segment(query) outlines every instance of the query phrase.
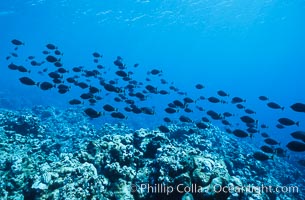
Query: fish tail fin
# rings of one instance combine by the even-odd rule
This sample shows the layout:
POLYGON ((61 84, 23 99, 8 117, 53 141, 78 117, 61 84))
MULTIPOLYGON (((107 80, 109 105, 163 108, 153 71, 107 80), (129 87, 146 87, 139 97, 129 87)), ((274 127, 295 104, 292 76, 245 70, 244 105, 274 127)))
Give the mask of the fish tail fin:
POLYGON ((296 122, 296 124, 299 128, 299 122, 300 121, 296 122))
POLYGON ((31 73, 31 70, 28 70, 28 73, 31 73))
POLYGON ((284 108, 286 107, 282 107, 281 110, 284 111, 284 108))
POLYGON ((39 88, 40 83, 41 82, 37 82, 36 84, 39 88))

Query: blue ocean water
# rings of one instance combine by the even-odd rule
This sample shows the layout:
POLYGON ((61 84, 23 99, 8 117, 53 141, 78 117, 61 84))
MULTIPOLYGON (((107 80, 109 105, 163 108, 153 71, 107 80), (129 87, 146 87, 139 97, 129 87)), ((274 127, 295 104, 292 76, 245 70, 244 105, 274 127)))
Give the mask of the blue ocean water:
MULTIPOLYGON (((301 0, 290 1, 282 0, 275 1, 225 0, 177 0, 161 1, 138 0, 110 1, 94 0, 90 1, 80 0, 11 0, 0 3, 0 21, 1 31, 0 35, 1 75, 0 81, 1 87, 0 93, 2 101, 8 102, 7 107, 19 109, 36 105, 48 105, 66 108, 72 107, 67 102, 72 98, 79 96, 80 90, 74 89, 66 95, 61 95, 55 90, 45 92, 39 89, 20 84, 18 79, 23 75, 7 68, 10 61, 4 58, 15 49, 11 43, 11 39, 19 39, 26 44, 19 49, 18 63, 24 63, 27 56, 36 54, 41 61, 45 58, 41 53, 47 43, 55 43, 64 54, 62 62, 65 68, 71 71, 72 67, 83 65, 90 69, 95 67, 92 61, 92 53, 95 51, 103 53, 102 63, 108 67, 113 67, 113 61, 120 55, 135 73, 136 79, 145 81, 147 71, 155 68, 162 69, 163 78, 185 92, 189 97, 196 98, 201 95, 206 97, 217 96, 216 91, 221 90, 227 91, 231 97, 237 96, 246 99, 245 106, 257 112, 255 116, 261 124, 269 125, 268 134, 285 144, 292 139, 290 133, 297 130, 305 130, 304 113, 296 113, 288 107, 297 102, 305 102, 304 86, 305 44, 305 1, 301 0), (281 130, 275 127, 279 117, 287 117, 300 122, 300 127, 293 126, 281 130), (284 111, 271 109, 263 102, 258 100, 259 95, 265 95, 271 100, 285 107, 284 111), (202 90, 195 90, 196 83, 201 83, 206 87, 202 90), (134 63, 139 63, 139 67, 133 68, 134 63)), ((166 97, 155 97, 141 105, 156 106, 156 116, 130 115, 126 123, 138 128, 143 127, 155 128, 163 123, 162 118, 166 116, 163 110, 171 100, 182 98, 179 94, 173 93, 166 97)), ((213 104, 203 101, 199 104, 207 110, 214 110, 221 113, 227 111, 239 116, 244 115, 244 111, 236 109, 234 104, 213 104)), ((106 122, 117 122, 122 120, 115 120, 108 116, 94 121, 97 125, 106 122)), ((31 71, 31 77, 39 81, 47 80, 47 75, 42 76, 31 71)), ((196 112, 189 114, 194 120, 202 118, 202 113, 196 112)), ((105 97, 105 102, 109 102, 122 109, 123 105, 116 105, 111 98, 105 97)), ((165 87, 155 80, 150 83, 160 88, 165 87)), ((230 122, 235 125, 241 123, 238 117, 230 122)), ((101 103, 94 107, 101 111, 101 103)), ((220 122, 214 121, 215 125, 223 126, 220 122)), ((295 153, 298 157, 304 155, 295 153)), ((179 113, 174 118, 178 119, 179 113)), ((109 79, 115 79, 114 75, 109 79)))

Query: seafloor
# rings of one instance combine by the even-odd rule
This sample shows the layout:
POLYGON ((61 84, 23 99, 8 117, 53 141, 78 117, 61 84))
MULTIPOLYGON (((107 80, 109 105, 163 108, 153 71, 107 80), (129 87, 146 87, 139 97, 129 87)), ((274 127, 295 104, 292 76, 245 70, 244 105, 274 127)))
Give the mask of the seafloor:
POLYGON ((242 141, 226 133, 220 131, 217 127, 201 130, 178 124, 169 126, 171 133, 163 133, 158 130, 151 130, 145 129, 133 130, 122 124, 111 125, 106 123, 98 129, 93 126, 83 112, 76 109, 71 109, 64 111, 49 107, 42 107, 38 106, 28 110, 14 111, 1 109, 0 114, 0 174, 1 178, 0 187, 0 199, 28 200, 41 199, 69 200, 76 199, 97 199, 101 200, 110 199, 134 199, 138 200, 151 199, 173 199, 177 200, 208 199, 272 199, 305 199, 304 190, 305 181, 304 170, 298 169, 283 158, 276 157, 272 160, 262 162, 254 159, 252 154, 256 149, 246 141, 242 141), (281 186, 297 186, 299 191, 273 192, 258 188, 263 185, 272 187, 281 186))

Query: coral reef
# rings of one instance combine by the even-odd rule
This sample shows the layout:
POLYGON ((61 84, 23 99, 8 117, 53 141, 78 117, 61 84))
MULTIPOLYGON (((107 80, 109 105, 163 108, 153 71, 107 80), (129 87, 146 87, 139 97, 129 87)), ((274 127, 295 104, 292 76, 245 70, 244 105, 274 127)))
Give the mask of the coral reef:
POLYGON ((125 199, 135 200, 158 199, 180 199, 184 200, 219 199, 305 199, 301 186, 298 193, 270 193, 262 191, 246 192, 237 189, 247 187, 254 190, 255 186, 268 185, 272 186, 287 185, 304 185, 304 173, 285 161, 276 159, 263 162, 257 161, 247 152, 254 148, 247 143, 234 138, 212 126, 208 129, 202 130, 188 131, 195 128, 180 124, 170 126, 170 133, 163 133, 159 131, 143 129, 133 130, 121 124, 111 125, 106 123, 98 130, 89 122, 82 112, 72 109, 61 111, 51 107, 35 107, 31 110, 17 111, 0 110, 0 117, 0 175, 2 180, 0 184, 0 199, 7 199, 125 199), (284 174, 281 170, 285 170, 284 174))

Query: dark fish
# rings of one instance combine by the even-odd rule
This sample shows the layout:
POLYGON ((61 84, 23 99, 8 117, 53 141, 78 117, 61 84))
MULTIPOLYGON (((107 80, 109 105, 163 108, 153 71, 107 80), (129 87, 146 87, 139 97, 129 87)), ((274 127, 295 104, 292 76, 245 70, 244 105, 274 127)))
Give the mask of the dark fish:
POLYGON ((234 116, 232 113, 228 112, 224 112, 223 115, 225 117, 229 117, 234 116))
POLYGON ((117 75, 121 77, 128 77, 129 75, 129 74, 122 70, 118 70, 120 71, 116 71, 116 75, 117 75))
POLYGON ((164 79, 160 79, 161 84, 168 84, 168 82, 164 79))
POLYGON ((196 127, 200 129, 205 129, 210 127, 206 124, 202 122, 197 122, 196 125, 196 127))
POLYGON ((192 99, 188 97, 186 97, 183 99, 185 104, 188 104, 196 102, 192 99))
POLYGON ((112 107, 114 106, 108 105, 110 104, 105 104, 103 107, 104 110, 108 112, 118 111, 117 110, 119 109, 112 107))
POLYGON ((168 123, 172 122, 170 118, 166 117, 165 118, 164 116, 163 121, 168 123))
POLYGON ((182 103, 182 102, 178 100, 174 100, 173 103, 175 105, 178 107, 183 108, 185 107, 184 103, 182 103))
POLYGON ((18 66, 18 69, 16 69, 20 72, 29 72, 30 74, 31 71, 22 66, 18 66))
POLYGON ((153 93, 157 94, 157 88, 151 85, 146 85, 145 88, 151 93, 153 93))
POLYGON ((54 78, 53 81, 53 83, 58 84, 62 83, 62 80, 58 78, 54 78))
POLYGON ((154 108, 146 107, 142 107, 140 108, 142 112, 142 113, 150 115, 154 115, 155 113, 154 108))
POLYGON ((265 143, 271 145, 276 145, 280 143, 275 140, 271 138, 268 138, 264 140, 265 143))
POLYGON ((94 77, 99 74, 99 72, 94 70, 90 71, 92 70, 84 70, 85 74, 83 75, 86 77, 94 77))
POLYGON ((13 52, 11 53, 10 54, 14 57, 18 57, 18 54, 13 52))
POLYGON ((51 63, 54 63, 59 61, 57 58, 51 55, 50 55, 46 57, 46 60, 51 63))
POLYGON ((127 99, 126 98, 125 103, 130 104, 135 104, 135 101, 131 99, 127 99))
POLYGON ((202 117, 202 121, 208 123, 211 121, 206 117, 202 117))
POLYGON ((48 76, 55 79, 56 78, 62 78, 62 75, 58 74, 60 73, 55 72, 51 72, 47 75, 50 75, 48 76))
POLYGON ((233 131, 233 134, 238 137, 243 138, 248 137, 248 133, 247 133, 244 131, 240 129, 237 129, 233 131))
POLYGON ((267 103, 267 106, 273 109, 280 109, 284 110, 284 107, 283 107, 278 104, 274 102, 271 102, 267 103))
POLYGON ((45 55, 51 54, 50 53, 50 52, 45 50, 41 52, 45 55))
POLYGON ((233 97, 231 101, 231 103, 236 104, 234 103, 239 103, 246 102, 246 100, 239 97, 233 97))
POLYGON ((174 103, 170 103, 169 102, 168 107, 173 108, 177 108, 177 107, 174 103))
POLYGON ((129 77, 123 77, 123 79, 121 80, 128 81, 133 80, 129 77))
POLYGON ((140 65, 137 63, 133 65, 135 66, 133 67, 138 67, 140 65))
POLYGON ((252 118, 248 116, 243 116, 239 118, 245 123, 250 123, 248 124, 257 123, 257 120, 255 120, 252 118))
POLYGON ((67 91, 72 87, 62 84, 61 84, 56 87, 60 90, 67 90, 67 91))
POLYGON ((217 91, 217 93, 218 95, 223 97, 228 96, 229 96, 229 94, 221 90, 217 91))
POLYGON ((113 118, 123 119, 127 119, 127 118, 123 113, 119 112, 112 112, 111 115, 113 118))
POLYGON ((46 47, 50 50, 54 50, 58 48, 53 44, 47 44, 46 47))
POLYGON ((137 92, 135 95, 136 97, 143 101, 144 100, 146 99, 146 96, 140 92, 137 92))
POLYGON ((179 119, 181 122, 190 123, 193 121, 188 117, 183 115, 179 117, 179 119))
POLYGON ((157 75, 162 73, 162 70, 154 69, 149 72, 148 73, 148 74, 157 75))
POLYGON ((253 134, 259 132, 258 130, 252 127, 248 127, 250 128, 247 128, 247 132, 253 134))
POLYGON ((256 112, 250 109, 245 109, 245 112, 248 114, 256 114, 256 112))
POLYGON ((13 44, 17 46, 24 45, 24 43, 19 40, 15 39, 14 39, 10 42, 13 44))
POLYGON ((193 111, 193 110, 189 108, 185 108, 184 111, 188 113, 194 112, 193 111))
POLYGON ((261 150, 266 153, 274 153, 274 149, 272 147, 265 145, 264 145, 260 147, 261 150))
POLYGON ((94 95, 91 93, 84 93, 80 95, 81 98, 85 100, 88 99, 94 98, 94 95))
POLYGON ((97 103, 96 99, 90 99, 88 100, 90 104, 91 105, 95 105, 96 101, 97 103))
POLYGON ((12 63, 8 65, 8 68, 12 70, 16 70, 20 67, 12 63))
POLYGON ((84 103, 77 99, 73 99, 69 101, 69 104, 72 105, 77 105, 82 104, 84 103))
POLYGON ((67 82, 71 83, 75 83, 76 81, 74 77, 70 77, 66 79, 67 81, 67 82))
POLYGON ((58 89, 58 91, 60 94, 64 94, 68 92, 70 90, 64 89, 58 89))
POLYGON ((82 68, 84 67, 74 67, 72 70, 75 72, 82 72, 82 68))
POLYGON ((261 152, 254 152, 253 157, 257 160, 261 161, 265 161, 273 157, 270 157, 267 155, 261 152))
POLYGON ((131 112, 133 110, 129 107, 125 107, 124 110, 127 112, 131 112))
POLYGON ((100 64, 96 66, 98 67, 96 68, 100 69, 104 69, 106 68, 102 65, 100 64))
POLYGON ((32 60, 36 57, 32 56, 28 56, 29 61, 30 60, 32 60))
POLYGON ((85 89, 89 87, 89 85, 87 83, 83 82, 76 82, 75 85, 83 89, 85 89))
POLYGON ((227 126, 230 126, 232 124, 227 120, 224 119, 220 122, 223 122, 221 123, 227 126))
POLYGON ((283 125, 288 126, 296 125, 299 126, 299 122, 296 122, 288 118, 279 118, 278 121, 280 123, 283 125))
POLYGON ((125 64, 123 64, 123 60, 119 55, 116 60, 115 59, 114 64, 120 68, 120 69, 124 69, 125 68, 125 64))
POLYGON ((110 84, 105 84, 104 86, 105 90, 109 91, 110 92, 114 92, 119 93, 123 92, 123 90, 110 84))
POLYGON ((206 110, 202 107, 197 105, 196 107, 198 110, 203 112, 204 111, 206 110))
POLYGON ((287 150, 282 149, 284 148, 278 147, 274 149, 275 154, 280 157, 286 157, 286 154, 287 150))
POLYGON ((61 62, 57 61, 54 63, 55 68, 56 67, 62 67, 63 65, 61 62))
POLYGON ((160 89, 159 94, 164 95, 170 94, 169 93, 169 92, 165 90, 161 90, 160 89))
POLYGON ((200 100, 204 100, 207 99, 203 96, 200 96, 199 98, 200 100))
POLYGON ((285 127, 285 126, 281 124, 277 124, 276 127, 279 129, 284 129, 285 127))
POLYGON ((31 85, 36 85, 39 83, 37 83, 30 78, 26 77, 22 77, 18 79, 20 80, 20 82, 26 85, 33 86, 31 85))
POLYGON ((101 116, 101 112, 99 112, 91 108, 87 108, 86 110, 85 108, 85 113, 91 118, 97 118, 101 116))
POLYGON ((94 56, 92 57, 99 58, 103 56, 97 52, 95 52, 92 54, 94 56))
POLYGON ((118 102, 122 102, 124 100, 120 99, 122 98, 116 97, 115 96, 114 101, 118 102))
POLYGON ((33 66, 39 66, 39 63, 36 61, 34 60, 29 63, 33 66))
POLYGON ((142 113, 142 110, 136 106, 135 105, 131 105, 132 109, 131 111, 136 114, 138 114, 142 113))
POLYGON ((305 142, 305 132, 303 131, 296 131, 290 134, 293 138, 303 140, 301 141, 305 142))
POLYGON ((236 107, 239 109, 245 109, 245 106, 239 103, 235 105, 237 106, 236 107))
POLYGON ((265 96, 259 96, 258 98, 260 99, 258 100, 265 101, 269 100, 269 98, 265 96))
POLYGON ((305 150, 305 143, 304 143, 297 141, 292 141, 290 142, 285 146, 292 151, 299 152, 304 152, 305 150))
POLYGON ((62 51, 61 53, 57 48, 54 52, 55 55, 63 55, 62 51))
POLYGON ((66 73, 70 72, 69 71, 63 68, 60 68, 56 71, 62 74, 66 73))
POLYGON ((41 87, 39 88, 43 90, 48 90, 56 86, 51 83, 47 82, 42 82, 37 86, 41 87))
POLYGON ((185 92, 178 91, 177 94, 182 95, 187 95, 187 93, 185 92))
POLYGON ((215 120, 219 120, 223 118, 222 117, 221 114, 218 113, 212 110, 208 110, 210 111, 207 111, 207 113, 211 118, 215 120))
POLYGON ((168 129, 169 128, 163 125, 162 125, 158 127, 159 130, 164 133, 168 133, 171 131, 168 129))
POLYGON ((266 124, 261 124, 261 128, 264 129, 269 128, 266 124))
POLYGON ((298 112, 304 112, 305 114, 305 104, 301 103, 296 103, 292 105, 291 104, 290 108, 295 111, 298 112))
POLYGON ((90 86, 89 88, 89 92, 94 94, 100 92, 100 89, 96 88, 98 87, 90 86))
POLYGON ((217 103, 222 102, 216 97, 210 97, 209 96, 208 101, 212 103, 217 103))
POLYGON ((267 133, 263 132, 262 134, 261 132, 261 136, 265 138, 268 138, 269 136, 267 133))
POLYGON ((201 84, 197 84, 194 86, 198 89, 203 89, 205 87, 201 84))
POLYGON ((95 99, 98 100, 98 101, 104 99, 100 96, 95 96, 95 99))

